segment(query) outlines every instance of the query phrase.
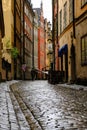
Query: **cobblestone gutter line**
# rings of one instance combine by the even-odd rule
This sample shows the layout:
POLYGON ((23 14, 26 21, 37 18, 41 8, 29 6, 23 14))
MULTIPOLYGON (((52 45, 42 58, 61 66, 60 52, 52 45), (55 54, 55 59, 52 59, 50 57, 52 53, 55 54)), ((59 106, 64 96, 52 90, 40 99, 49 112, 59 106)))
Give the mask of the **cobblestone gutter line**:
POLYGON ((12 102, 13 102, 14 109, 16 114, 17 119, 20 129, 21 130, 30 130, 30 127, 27 122, 24 115, 21 110, 19 105, 13 93, 11 92, 10 94, 12 102))
MULTIPOLYGON (((26 99, 26 102, 21 96, 20 94, 21 99, 22 99, 26 106, 29 110, 31 113, 31 114, 34 118, 34 121, 35 119, 37 124, 38 122, 38 124, 41 128, 41 130, 44 130, 44 128, 41 122, 41 121, 38 120, 35 115, 34 112, 33 113, 31 106, 30 108, 28 104, 26 99)), ((35 128, 35 130, 36 130, 36 129, 35 128)))
POLYGON ((19 130, 19 128, 16 117, 12 103, 10 97, 9 92, 6 92, 6 98, 7 108, 8 114, 9 126, 9 130, 19 130))
POLYGON ((10 86, 11 92, 13 92, 14 95, 23 113, 29 125, 31 130, 43 130, 39 123, 32 114, 32 113, 22 99, 19 94, 17 90, 17 83, 15 87, 15 85, 16 84, 10 86))

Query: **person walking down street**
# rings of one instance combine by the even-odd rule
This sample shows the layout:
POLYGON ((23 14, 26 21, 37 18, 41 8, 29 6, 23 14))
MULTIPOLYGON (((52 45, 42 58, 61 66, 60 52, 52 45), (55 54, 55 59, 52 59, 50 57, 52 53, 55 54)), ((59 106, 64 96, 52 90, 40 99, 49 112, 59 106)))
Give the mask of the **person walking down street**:
POLYGON ((35 70, 33 69, 31 71, 31 75, 33 81, 35 78, 35 70))

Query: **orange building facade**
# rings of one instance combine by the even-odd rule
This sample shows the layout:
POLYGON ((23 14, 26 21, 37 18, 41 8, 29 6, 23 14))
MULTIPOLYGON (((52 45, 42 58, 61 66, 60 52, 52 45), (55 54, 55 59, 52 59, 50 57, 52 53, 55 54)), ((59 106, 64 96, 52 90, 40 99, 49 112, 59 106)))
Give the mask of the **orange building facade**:
MULTIPOLYGON (((46 61, 45 56, 45 38, 44 40, 45 36, 44 32, 45 34, 44 27, 44 23, 43 10, 43 4, 41 1, 41 6, 42 7, 33 9, 36 10, 38 15, 39 20, 38 21, 38 25, 39 23, 38 28, 38 68, 40 72, 44 70, 45 64, 45 59, 46 61)), ((42 73, 39 73, 39 77, 37 78, 41 78, 39 79, 43 78, 43 77, 42 73)))

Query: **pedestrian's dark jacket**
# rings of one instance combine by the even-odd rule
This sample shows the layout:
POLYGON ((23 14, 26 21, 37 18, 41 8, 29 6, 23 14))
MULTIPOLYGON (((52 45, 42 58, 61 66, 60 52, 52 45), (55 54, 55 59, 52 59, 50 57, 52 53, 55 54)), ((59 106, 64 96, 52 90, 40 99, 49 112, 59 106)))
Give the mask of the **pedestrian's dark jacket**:
POLYGON ((32 81, 35 77, 35 70, 33 69, 32 68, 31 73, 32 81))

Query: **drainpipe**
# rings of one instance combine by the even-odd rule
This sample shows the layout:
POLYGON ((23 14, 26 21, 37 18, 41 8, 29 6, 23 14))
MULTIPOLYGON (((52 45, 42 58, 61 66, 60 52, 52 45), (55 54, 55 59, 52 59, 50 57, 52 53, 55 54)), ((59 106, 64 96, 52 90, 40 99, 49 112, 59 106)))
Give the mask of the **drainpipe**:
POLYGON ((58 49, 57 52, 58 62, 57 60, 58 64, 57 68, 58 67, 57 69, 59 70, 59 61, 58 52, 59 48, 59 44, 58 40, 59 42, 58 37, 58 0, 57 1, 57 45, 58 49))
MULTIPOLYGON (((23 64, 25 64, 25 25, 24 27, 25 23, 24 15, 25 11, 24 13, 24 7, 25 1, 23 0, 23 64)), ((23 78, 25 81, 25 72, 23 70, 23 78)))
MULTIPOLYGON (((16 47, 16 0, 14 0, 14 45, 12 46, 16 47)), ((13 64, 14 68, 14 79, 18 78, 16 77, 17 71, 16 69, 15 71, 15 69, 17 65, 17 59, 14 59, 14 66, 13 64)))
POLYGON ((15 38, 16 34, 16 0, 14 0, 14 47, 16 47, 16 36, 15 38))
POLYGON ((34 69, 34 13, 33 15, 33 26, 32 37, 33 37, 32 40, 32 66, 34 69))
MULTIPOLYGON (((72 44, 73 46, 73 42, 75 44, 76 35, 75 24, 75 0, 71 1, 73 2, 72 7, 73 5, 73 31, 72 44)), ((75 60, 74 70, 75 76, 74 74, 76 80, 76 56, 75 54, 74 60, 75 60)), ((74 51, 74 53, 75 53, 75 52, 74 51)))
POLYGON ((75 29, 75 0, 72 0, 73 4, 72 2, 73 10, 73 37, 76 38, 75 29))
MULTIPOLYGON (((21 28, 22 22, 21 18, 22 14, 22 9, 21 11, 22 8, 21 3, 22 5, 22 1, 20 0, 20 43, 21 41, 20 48, 20 69, 22 66, 22 59, 21 54, 22 42, 22 34, 21 36, 22 32, 21 34, 22 30, 21 28)), ((22 75, 22 71, 21 70, 20 78, 21 80, 22 75)))
POLYGON ((55 23, 54 18, 54 0, 52 0, 52 27, 53 25, 52 30, 52 35, 53 47, 53 65, 54 63, 53 67, 54 72, 55 70, 55 41, 54 28, 54 21, 55 23))

